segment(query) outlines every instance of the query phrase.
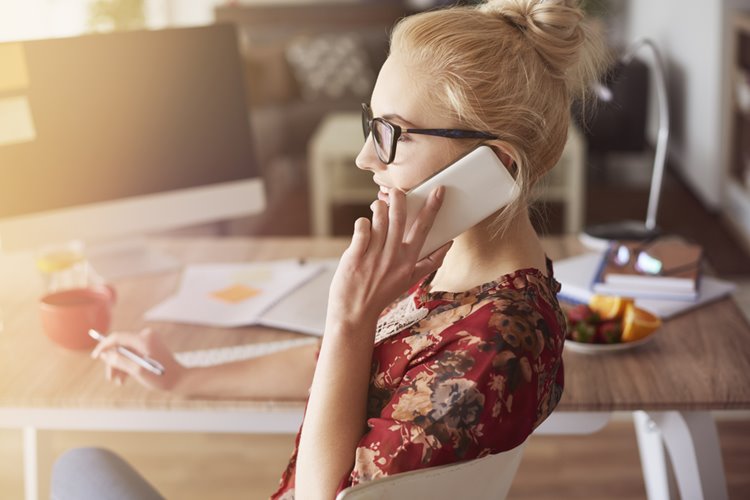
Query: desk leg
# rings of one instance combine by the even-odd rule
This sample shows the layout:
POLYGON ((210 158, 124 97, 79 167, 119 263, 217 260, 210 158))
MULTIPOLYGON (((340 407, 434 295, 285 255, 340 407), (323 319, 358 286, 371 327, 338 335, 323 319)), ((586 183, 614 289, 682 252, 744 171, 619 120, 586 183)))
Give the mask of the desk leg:
POLYGON ((38 457, 37 428, 30 426, 23 427, 24 476, 24 480, 25 500, 38 500, 38 457))
POLYGON ((648 500, 670 500, 669 485, 663 439, 661 431, 654 421, 644 411, 635 411, 633 415, 643 474, 648 500))
POLYGON ((684 412, 669 411, 665 412, 645 412, 659 430, 672 464, 680 495, 683 500, 693 499, 704 500, 728 500, 728 494, 717 430, 712 415, 706 411, 684 412))

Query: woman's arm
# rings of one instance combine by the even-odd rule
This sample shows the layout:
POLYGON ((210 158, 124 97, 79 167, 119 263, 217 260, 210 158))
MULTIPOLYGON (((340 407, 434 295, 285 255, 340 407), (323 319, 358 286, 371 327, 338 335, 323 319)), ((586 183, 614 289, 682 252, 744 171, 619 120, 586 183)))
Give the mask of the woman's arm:
POLYGON ((326 330, 312 384, 299 445, 295 483, 295 498, 299 500, 306 498, 319 498, 329 500, 334 497, 337 488, 342 479, 351 469, 354 463, 354 453, 358 443, 365 431, 366 408, 372 352, 374 342, 375 322, 347 326, 339 325, 326 330))
POLYGON ((392 189, 390 193, 390 208, 382 201, 374 201, 372 222, 366 219, 357 219, 351 244, 342 256, 330 289, 325 332, 309 398, 298 450, 295 483, 295 498, 299 500, 311 498, 329 500, 334 497, 340 483, 352 469, 357 444, 366 430, 366 409, 370 370, 377 319, 381 311, 420 278, 438 268, 451 245, 446 245, 427 258, 417 262, 418 255, 442 201, 442 188, 434 192, 407 233, 405 229, 405 198, 402 192, 392 189))
POLYGON ((172 392, 191 397, 303 400, 307 398, 315 367, 315 353, 319 344, 305 345, 250 359, 207 367, 186 368, 177 361, 158 333, 147 329, 137 333, 119 332, 110 335, 98 345, 92 353, 92 357, 101 359, 106 364, 106 378, 120 384, 129 376, 151 389, 172 392), (116 349, 119 344, 159 362, 166 368, 162 376, 155 375, 119 354, 116 349))

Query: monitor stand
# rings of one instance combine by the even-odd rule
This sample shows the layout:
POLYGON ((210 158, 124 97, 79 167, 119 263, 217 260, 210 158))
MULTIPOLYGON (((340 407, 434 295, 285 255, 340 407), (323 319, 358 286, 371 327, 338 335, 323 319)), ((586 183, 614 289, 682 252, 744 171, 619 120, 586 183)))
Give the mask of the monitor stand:
POLYGON ((135 237, 126 240, 99 244, 87 247, 86 256, 96 275, 108 281, 139 275, 161 273, 178 270, 183 264, 175 258, 149 244, 145 238, 135 237))

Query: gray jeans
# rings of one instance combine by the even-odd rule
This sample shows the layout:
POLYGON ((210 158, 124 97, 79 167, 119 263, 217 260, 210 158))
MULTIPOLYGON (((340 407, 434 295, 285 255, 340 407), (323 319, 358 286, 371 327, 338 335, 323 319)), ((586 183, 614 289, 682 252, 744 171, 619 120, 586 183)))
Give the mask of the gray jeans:
POLYGON ((98 448, 76 448, 68 451, 58 458, 53 467, 51 483, 51 500, 155 500, 164 498, 134 469, 120 457, 109 450, 98 448))

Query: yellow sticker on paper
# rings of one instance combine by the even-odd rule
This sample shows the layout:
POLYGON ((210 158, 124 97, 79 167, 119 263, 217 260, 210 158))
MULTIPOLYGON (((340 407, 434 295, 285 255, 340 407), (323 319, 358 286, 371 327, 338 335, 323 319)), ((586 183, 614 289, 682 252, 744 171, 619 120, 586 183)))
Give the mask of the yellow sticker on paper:
POLYGON ((240 284, 236 284, 224 289, 211 293, 212 297, 225 302, 236 304, 249 299, 261 293, 262 290, 250 287, 240 284))

